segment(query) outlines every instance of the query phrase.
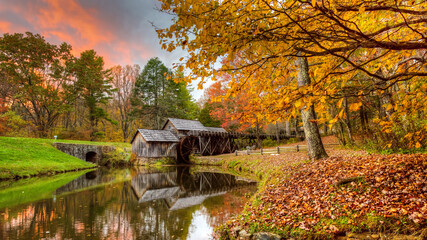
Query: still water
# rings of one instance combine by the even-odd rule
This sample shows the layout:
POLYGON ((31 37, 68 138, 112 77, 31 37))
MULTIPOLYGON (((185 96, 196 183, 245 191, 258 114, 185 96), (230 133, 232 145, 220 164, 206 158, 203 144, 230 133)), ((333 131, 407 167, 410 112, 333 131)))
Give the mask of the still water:
POLYGON ((218 173, 209 169, 189 167, 170 167, 158 169, 148 168, 126 169, 98 169, 94 171, 76 172, 49 177, 25 179, 13 182, 0 182, 0 239, 210 239, 214 237, 214 228, 241 211, 246 201, 256 190, 256 182, 228 174, 218 173))

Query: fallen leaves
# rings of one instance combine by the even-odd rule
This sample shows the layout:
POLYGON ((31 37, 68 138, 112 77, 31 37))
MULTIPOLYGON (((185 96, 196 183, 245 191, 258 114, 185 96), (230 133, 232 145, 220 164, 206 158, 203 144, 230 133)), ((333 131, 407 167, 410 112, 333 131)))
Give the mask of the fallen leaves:
MULTIPOLYGON (((427 154, 393 155, 375 155, 355 156, 349 151, 334 150, 328 159, 298 164, 282 164, 281 180, 269 180, 275 184, 269 185, 258 195, 260 202, 257 206, 249 204, 245 212, 247 224, 256 223, 281 229, 298 228, 308 231, 324 226, 327 232, 334 233, 340 232, 337 225, 327 225, 324 220, 343 218, 349 219, 348 224, 357 225, 356 219, 371 214, 386 218, 407 218, 417 224, 427 225, 427 154), (338 186, 333 184, 347 178, 355 180, 338 186)), ((282 161, 286 161, 287 157, 281 155, 282 161)))

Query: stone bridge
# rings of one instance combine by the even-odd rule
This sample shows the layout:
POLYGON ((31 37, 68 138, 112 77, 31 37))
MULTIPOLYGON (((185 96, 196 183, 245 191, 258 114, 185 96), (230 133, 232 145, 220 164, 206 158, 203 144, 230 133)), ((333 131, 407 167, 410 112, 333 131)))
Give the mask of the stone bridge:
POLYGON ((104 153, 110 152, 115 150, 115 147, 111 146, 90 145, 82 144, 60 143, 54 143, 53 145, 59 150, 70 155, 78 158, 82 160, 94 163, 98 163, 102 158, 104 153))

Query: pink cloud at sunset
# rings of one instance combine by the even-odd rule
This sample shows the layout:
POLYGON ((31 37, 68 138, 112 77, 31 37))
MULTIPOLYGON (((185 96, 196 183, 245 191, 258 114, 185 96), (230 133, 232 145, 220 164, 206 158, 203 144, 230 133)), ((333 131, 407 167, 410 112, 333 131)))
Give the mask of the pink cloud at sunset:
POLYGON ((146 0, 140 1, 136 0, 126 1, 104 0, 20 0, 11 1, 0 0, 0 34, 30 31, 30 32, 42 34, 50 42, 57 44, 67 41, 73 48, 74 54, 78 56, 80 52, 89 49, 94 49, 99 55, 103 56, 107 66, 130 64, 145 64, 151 57, 158 57, 169 66, 180 57, 176 54, 167 53, 161 50, 154 29, 149 22, 152 21, 159 25, 168 24, 171 18, 159 12, 154 9, 158 3, 154 0, 146 0))

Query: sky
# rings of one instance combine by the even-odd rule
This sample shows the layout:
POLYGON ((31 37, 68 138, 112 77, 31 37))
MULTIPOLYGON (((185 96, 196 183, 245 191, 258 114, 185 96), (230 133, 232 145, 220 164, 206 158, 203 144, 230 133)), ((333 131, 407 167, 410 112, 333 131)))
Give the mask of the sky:
MULTIPOLYGON (((179 50, 171 53, 161 49, 157 35, 152 24, 159 27, 168 27, 171 22, 171 16, 157 11, 161 4, 156 0, 0 0, 0 34, 9 33, 23 33, 27 31, 43 35, 48 42, 56 44, 66 42, 72 46, 74 55, 78 56, 84 50, 93 49, 101 56, 103 56, 107 68, 117 65, 138 64, 143 68, 150 58, 157 57, 168 67, 172 69, 172 64, 187 54, 179 50)), ((203 94, 203 90, 195 90, 192 94, 196 101, 203 94)))

